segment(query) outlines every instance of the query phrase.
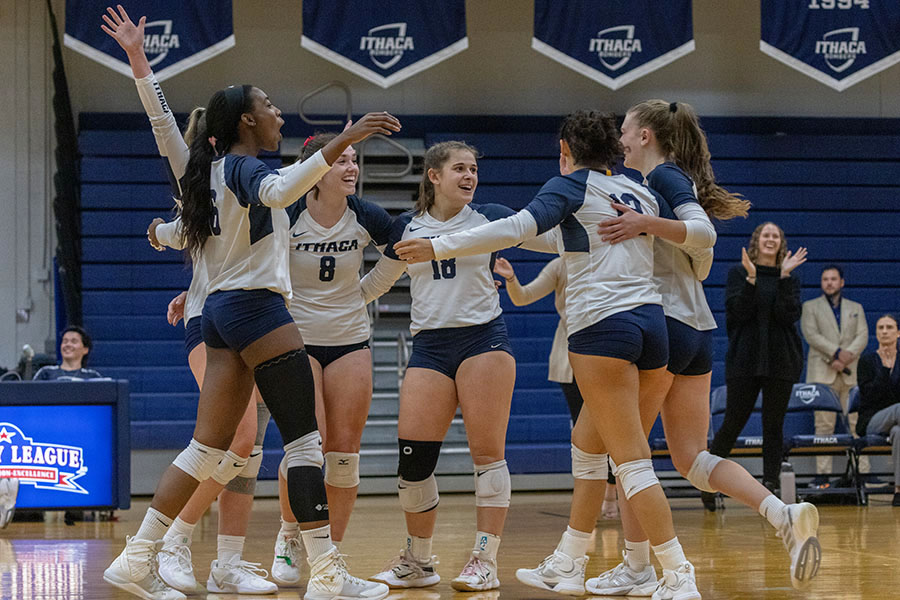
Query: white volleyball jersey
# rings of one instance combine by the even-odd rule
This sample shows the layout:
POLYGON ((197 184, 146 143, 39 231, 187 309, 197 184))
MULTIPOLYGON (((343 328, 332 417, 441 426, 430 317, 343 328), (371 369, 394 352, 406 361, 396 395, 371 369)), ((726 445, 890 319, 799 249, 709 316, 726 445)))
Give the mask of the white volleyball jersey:
POLYGON ((288 214, 284 209, 308 192, 330 168, 318 151, 307 160, 276 171, 254 157, 228 154, 215 160, 211 165, 210 191, 214 210, 211 235, 207 238, 202 251, 209 281, 207 290, 209 294, 219 290, 268 289, 283 295, 287 301, 291 296, 289 261, 290 224, 288 214))
POLYGON ((290 239, 290 274, 293 292, 290 304, 290 312, 299 328, 305 343, 313 345, 337 346, 361 342, 370 339, 370 326, 360 285, 360 271, 365 247, 372 241, 378 247, 388 243, 392 221, 387 212, 379 206, 352 196, 347 197, 347 208, 339 221, 330 228, 323 227, 314 220, 307 209, 307 195, 287 210, 291 220, 290 239))
POLYGON ((622 175, 610 176, 588 169, 582 169, 568 175, 555 177, 546 183, 534 199, 521 211, 513 216, 450 236, 443 236, 432 241, 436 258, 444 259, 500 250, 549 231, 555 231, 556 250, 564 257, 568 279, 566 290, 566 315, 569 336, 609 316, 647 304, 661 304, 661 297, 653 280, 653 236, 642 235, 630 240, 612 245, 601 240, 597 227, 602 221, 616 217, 617 213, 611 206, 613 202, 625 204, 638 212, 659 216, 658 196, 646 187, 622 175))
MULTIPOLYGON (((657 238, 654 245, 654 279, 662 296, 662 305, 666 315, 701 331, 716 329, 716 324, 713 315, 708 305, 701 281, 697 277, 692 267, 691 258, 684 250, 665 240, 657 238)), ((710 247, 715 241, 715 231, 711 222, 697 200, 696 188, 689 177, 673 163, 665 163, 658 166, 647 175, 647 184, 664 198, 674 213, 671 217, 693 222, 701 222, 712 231, 712 236, 701 243, 710 247)))
POLYGON ((392 245, 401 239, 420 238, 434 238, 468 230, 515 213, 507 207, 495 204, 469 204, 448 221, 440 221, 430 215, 410 211, 397 217, 394 222, 391 236, 382 258, 363 283, 366 302, 383 293, 407 270, 411 280, 411 332, 414 336, 418 331, 486 324, 502 313, 492 274, 496 254, 490 252, 458 258, 451 257, 441 260, 409 265, 398 259, 392 245), (381 271, 391 273, 385 277, 378 277, 381 271))

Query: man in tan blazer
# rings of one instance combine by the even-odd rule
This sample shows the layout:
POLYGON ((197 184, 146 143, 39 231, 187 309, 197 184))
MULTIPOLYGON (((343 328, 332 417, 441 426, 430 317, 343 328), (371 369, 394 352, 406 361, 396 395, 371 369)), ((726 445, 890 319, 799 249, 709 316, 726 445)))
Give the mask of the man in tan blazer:
MULTIPOLYGON (((868 343, 868 329, 863 307, 858 303, 842 297, 844 282, 842 269, 835 265, 828 265, 822 270, 821 281, 822 295, 802 304, 801 330, 809 346, 806 382, 811 383, 821 383, 830 386, 840 400, 845 414, 848 409, 849 390, 857 384, 857 362, 868 343)), ((834 432, 835 414, 828 412, 816 412, 815 429, 817 435, 826 435, 834 432)), ((818 456, 817 461, 817 473, 821 475, 832 471, 832 457, 818 456)), ((851 432, 855 431, 856 413, 850 424, 851 432)), ((827 479, 816 478, 821 486, 827 486, 827 479)), ((869 471, 867 462, 864 471, 869 471)))

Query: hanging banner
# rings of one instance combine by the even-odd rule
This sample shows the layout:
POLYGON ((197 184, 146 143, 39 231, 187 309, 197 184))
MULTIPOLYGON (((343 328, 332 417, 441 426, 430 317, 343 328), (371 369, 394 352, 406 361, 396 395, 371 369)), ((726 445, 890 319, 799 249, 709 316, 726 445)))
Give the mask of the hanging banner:
POLYGON ((694 50, 691 0, 570 0, 564 3, 557 0, 535 0, 534 34, 532 48, 558 62, 614 90, 666 65, 694 50))
MULTIPOLYGON (((122 5, 136 25, 141 16, 147 16, 144 39, 144 50, 158 81, 162 81, 211 58, 235 45, 233 29, 231 0, 182 0, 175 2, 168 0, 121 0, 122 5)), ((66 46, 128 77, 133 75, 124 53, 115 40, 101 30, 101 17, 111 3, 107 0, 66 0, 66 22, 64 42, 66 46)))
POLYGON ((896 0, 761 0, 761 34, 760 49, 766 54, 838 91, 842 91, 900 61, 900 3, 896 0))
POLYGON ((464 0, 395 0, 375 2, 368 0, 303 0, 303 29, 301 45, 312 52, 373 83, 386 88, 429 68, 467 48, 464 0))

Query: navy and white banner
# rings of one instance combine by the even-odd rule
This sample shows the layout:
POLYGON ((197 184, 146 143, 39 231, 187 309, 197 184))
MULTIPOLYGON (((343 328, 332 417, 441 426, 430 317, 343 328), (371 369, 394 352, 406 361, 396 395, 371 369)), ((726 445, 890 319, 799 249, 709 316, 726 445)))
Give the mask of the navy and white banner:
POLYGON ((660 68, 694 50, 691 0, 567 0, 535 0, 534 34, 531 47, 566 66, 614 90, 660 68))
MULTIPOLYGON (((162 81, 211 58, 235 45, 231 0, 180 0, 176 2, 169 0, 120 0, 135 25, 141 16, 146 16, 144 50, 158 80, 162 81)), ((124 53, 115 40, 101 30, 101 17, 112 3, 108 0, 66 0, 66 22, 64 42, 66 46, 130 78, 132 73, 124 53)))
POLYGON ((768 55, 837 90, 842 91, 900 61, 900 2, 896 0, 761 0, 761 34, 760 49, 768 55))
POLYGON ((301 46, 371 82, 386 88, 429 68, 467 48, 464 0, 394 0, 374 2, 370 0, 303 0, 303 29, 301 46))

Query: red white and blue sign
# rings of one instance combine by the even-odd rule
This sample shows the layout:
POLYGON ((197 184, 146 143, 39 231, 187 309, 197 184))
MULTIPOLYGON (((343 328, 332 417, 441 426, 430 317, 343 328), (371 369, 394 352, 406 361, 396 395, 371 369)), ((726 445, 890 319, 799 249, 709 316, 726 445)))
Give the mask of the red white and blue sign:
POLYGON ((303 0, 303 28, 301 45, 321 57, 373 83, 385 88, 411 77, 468 48, 466 29, 464 0, 384 0, 377 2, 369 0, 343 0, 339 2, 318 0, 303 0))
MULTIPOLYGON (((121 0, 122 5, 136 24, 141 16, 146 16, 144 49, 157 80, 162 81, 214 57, 235 45, 233 29, 231 0, 147 0, 133 1, 121 0)), ((99 28, 107 7, 116 4, 106 0, 66 0, 66 14, 64 43, 68 47, 130 78, 132 73, 124 53, 116 42, 99 28)))
POLYGON ((900 62, 900 2, 896 0, 761 0, 761 34, 760 49, 766 54, 838 91, 842 91, 871 76, 900 62))
POLYGON ((533 49, 597 82, 615 90, 670 63, 694 50, 691 0, 571 0, 564 2, 556 0, 535 0, 533 49))

